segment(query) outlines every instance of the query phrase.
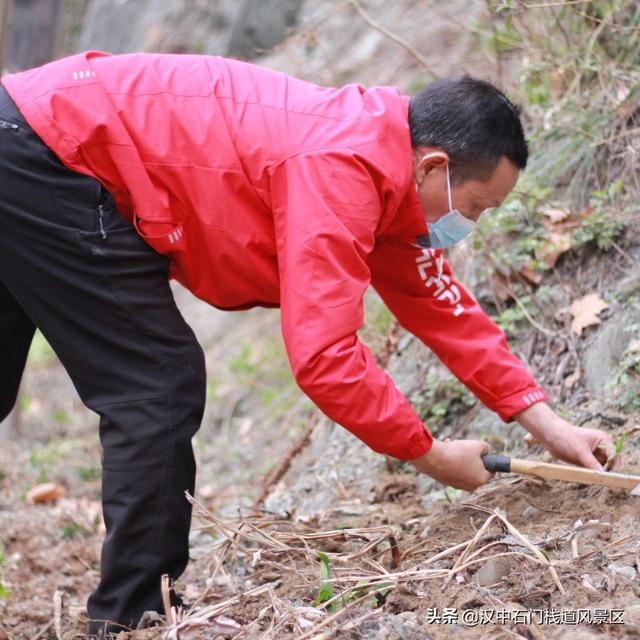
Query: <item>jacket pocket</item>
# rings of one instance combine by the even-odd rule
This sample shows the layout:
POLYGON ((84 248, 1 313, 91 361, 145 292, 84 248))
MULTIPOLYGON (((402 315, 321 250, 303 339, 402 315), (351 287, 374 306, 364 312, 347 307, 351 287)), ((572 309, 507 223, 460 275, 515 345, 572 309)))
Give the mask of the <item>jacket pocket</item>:
POLYGON ((157 252, 164 255, 169 255, 186 250, 185 224, 186 219, 179 223, 169 223, 151 222, 140 218, 134 214, 133 220, 137 232, 144 240, 148 244, 157 252))

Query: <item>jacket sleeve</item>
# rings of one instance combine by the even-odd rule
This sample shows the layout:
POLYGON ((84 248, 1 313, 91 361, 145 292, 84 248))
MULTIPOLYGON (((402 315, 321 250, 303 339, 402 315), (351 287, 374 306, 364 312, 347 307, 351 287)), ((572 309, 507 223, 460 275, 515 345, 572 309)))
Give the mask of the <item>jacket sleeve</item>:
POLYGON ((545 391, 537 385, 523 363, 511 353, 503 332, 452 276, 449 264, 445 261, 441 250, 417 249, 408 244, 386 240, 377 244, 367 260, 372 272, 372 284, 401 324, 430 348, 449 369, 484 405, 495 412, 505 421, 511 421, 514 415, 535 403, 548 399, 545 391))
POLYGON ((334 152, 296 156, 280 165, 271 175, 271 191, 280 278, 281 329, 289 360, 296 380, 301 388, 327 416, 347 429, 372 449, 404 460, 418 457, 430 449, 432 438, 406 399, 395 386, 391 378, 378 367, 369 349, 358 340, 356 333, 364 321, 363 295, 371 279, 366 257, 373 247, 375 230, 382 210, 382 199, 376 179, 357 157, 334 152))

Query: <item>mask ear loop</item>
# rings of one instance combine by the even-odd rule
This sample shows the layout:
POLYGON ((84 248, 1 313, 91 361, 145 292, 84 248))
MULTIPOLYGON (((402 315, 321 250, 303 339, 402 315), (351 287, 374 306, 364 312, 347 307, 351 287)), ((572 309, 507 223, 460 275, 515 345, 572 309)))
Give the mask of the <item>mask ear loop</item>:
POLYGON ((453 211, 452 201, 452 197, 450 181, 449 167, 449 163, 447 161, 446 168, 446 175, 447 183, 448 197, 449 211, 453 211))
MULTIPOLYGON (((436 279, 439 285, 443 276, 444 264, 444 255, 440 254, 436 259, 436 264, 437 272, 436 279)), ((446 170, 447 188, 448 198, 449 212, 453 211, 452 197, 450 181, 449 162, 446 162, 446 170)))

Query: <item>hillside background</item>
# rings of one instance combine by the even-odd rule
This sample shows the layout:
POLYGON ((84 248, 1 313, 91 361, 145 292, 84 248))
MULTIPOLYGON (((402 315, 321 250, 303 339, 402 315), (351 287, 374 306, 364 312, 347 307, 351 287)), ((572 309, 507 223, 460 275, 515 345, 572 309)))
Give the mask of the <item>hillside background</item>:
MULTIPOLYGON (((639 539, 635 499, 606 489, 504 476, 472 494, 446 489, 404 464, 376 454, 318 413, 293 383, 282 344, 277 309, 223 314, 175 287, 177 302, 207 351, 208 399, 203 425, 195 439, 199 466, 191 565, 177 586, 193 607, 184 621, 157 620, 158 626, 131 632, 130 638, 450 638, 635 638, 640 637, 639 539), (623 610, 625 624, 563 622, 541 625, 526 620, 526 610, 623 610), (433 609, 511 611, 509 623, 474 626, 434 624, 433 609)), ((513 194, 468 241, 449 254, 456 275, 505 331, 514 350, 549 393, 555 409, 572 422, 612 432, 624 456, 623 472, 640 473, 637 426, 640 409, 640 243, 637 238, 640 146, 640 6, 631 0, 562 1, 308 0, 5 0, 0 4, 1 60, 6 72, 79 50, 191 52, 239 57, 325 85, 393 85, 411 95, 435 78, 470 73, 498 83, 522 107, 533 157, 513 194)), ((84 408, 47 343, 38 335, 32 349, 17 411, 0 428, 0 639, 82 638, 84 603, 96 580, 102 535, 97 417, 84 408), (40 482, 54 482, 66 491, 57 501, 32 506, 25 501, 26 492, 40 482)), ((401 330, 372 291, 361 335, 436 436, 485 438, 496 452, 546 460, 548 455, 535 444, 528 446, 517 423, 505 424, 478 403, 419 341, 401 330)))

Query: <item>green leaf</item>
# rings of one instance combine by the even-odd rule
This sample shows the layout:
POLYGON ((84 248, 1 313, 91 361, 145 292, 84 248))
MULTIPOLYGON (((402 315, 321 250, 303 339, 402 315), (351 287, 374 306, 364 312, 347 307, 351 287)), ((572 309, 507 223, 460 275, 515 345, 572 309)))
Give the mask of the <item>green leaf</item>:
POLYGON ((331 573, 331 563, 329 557, 324 552, 316 551, 316 553, 320 561, 320 572, 319 576, 320 580, 320 588, 318 594, 311 605, 315 606, 330 599, 333 595, 333 590, 332 583, 327 581, 329 580, 331 573))
POLYGON ((621 454, 626 440, 628 436, 628 432, 624 432, 617 437, 614 443, 615 451, 615 455, 621 454))

